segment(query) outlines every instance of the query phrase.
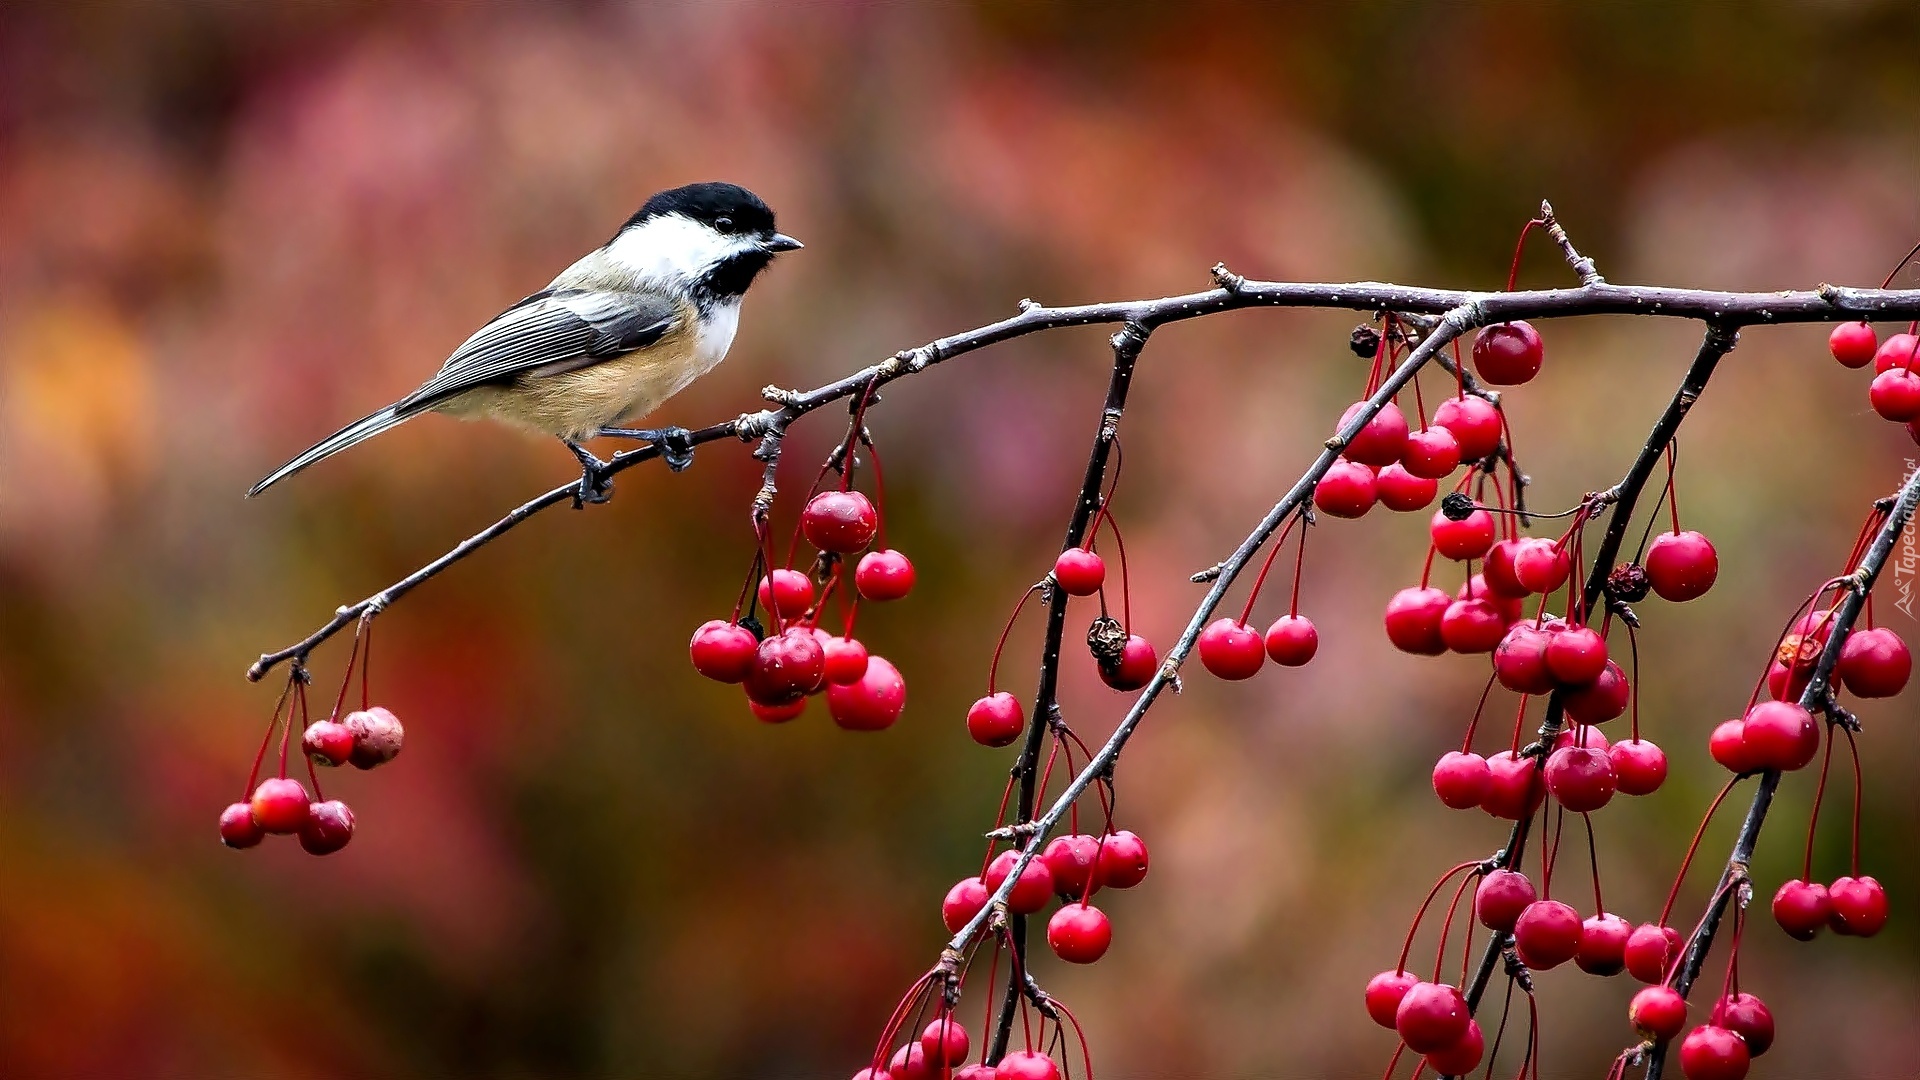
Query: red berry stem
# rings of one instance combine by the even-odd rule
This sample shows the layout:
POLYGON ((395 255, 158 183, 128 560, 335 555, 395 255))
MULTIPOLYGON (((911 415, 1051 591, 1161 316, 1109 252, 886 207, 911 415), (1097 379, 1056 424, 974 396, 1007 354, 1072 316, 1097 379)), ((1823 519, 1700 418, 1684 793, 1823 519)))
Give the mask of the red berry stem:
POLYGON ((1471 753, 1474 736, 1492 689, 1497 682, 1497 676, 1490 675, 1467 728, 1461 748, 1461 753, 1471 753))
POLYGON ((1738 960, 1742 937, 1746 922, 1747 906, 1736 902, 1733 934, 1729 944, 1729 951, 1720 998, 1725 999, 1738 992, 1738 960))
POLYGON ((1707 827, 1721 804, 1742 777, 1736 776, 1729 779, 1712 802, 1695 833, 1680 866, 1657 923, 1662 926, 1666 925, 1681 886, 1707 827))
POLYGON ((1551 841, 1540 844, 1540 853, 1542 872, 1541 888, 1539 895, 1541 900, 1551 899, 1551 877, 1563 835, 1564 815, 1564 807, 1554 806, 1550 810, 1543 806, 1542 811, 1543 819, 1548 812, 1552 813, 1554 824, 1551 841))
POLYGON ((1077 1018, 1065 1004, 1057 998, 1049 998, 1051 1003, 1072 1025, 1082 1052, 1083 1069, 1086 1080, 1093 1080, 1093 1069, 1091 1061, 1090 1049, 1082 1028, 1077 1018))
MULTIPOLYGON (((374 615, 378 613, 371 610, 361 616, 360 625, 356 630, 356 638, 364 634, 365 640, 365 652, 361 662, 362 711, 370 709, 370 674, 373 651, 373 643, 372 639, 374 615)), ((336 702, 336 715, 340 706, 336 702)))
POLYGON ((1428 908, 1437 894, 1454 875, 1476 868, 1480 864, 1476 859, 1455 865, 1438 879, 1425 898, 1417 911, 1409 930, 1396 966, 1396 971, 1405 971, 1407 958, 1419 926, 1428 908))
POLYGON ((1452 924, 1461 900, 1468 887, 1480 881, 1480 874, 1468 874, 1461 879, 1446 911, 1437 945, 1433 973, 1431 981, 1437 983, 1441 981, 1442 969, 1452 924))
POLYGON ((1600 872, 1598 867, 1596 838, 1590 814, 1583 811, 1580 815, 1584 822, 1588 842, 1595 903, 1595 915, 1605 914, 1606 910, 1602 896, 1600 872))
MULTIPOLYGON (((1103 505, 1102 510, 1105 523, 1114 540, 1120 563, 1120 586, 1122 605, 1122 630, 1131 635, 1130 580, 1127 556, 1124 542, 1117 523, 1103 505)), ((1105 587, 1103 583, 1100 593, 1102 615, 1106 614, 1105 587)))
MULTIPOLYGON (((303 752, 302 759, 305 763, 312 784, 314 801, 323 801, 325 797, 321 789, 315 764, 311 756, 303 752)), ((297 692, 297 701, 301 719, 300 727, 303 734, 311 722, 304 685, 297 692)), ((290 735, 291 729, 291 715, 290 713, 288 728, 290 735)))
POLYGON ((1456 377, 1456 398, 1463 398, 1467 395, 1465 365, 1460 349, 1459 341, 1457 337, 1452 343, 1453 361, 1453 370, 1456 377))
POLYGON ((1514 290, 1526 240, 1531 231, 1537 227, 1542 227, 1547 223, 1542 219, 1536 218, 1528 221, 1523 227, 1516 242, 1505 291, 1511 292, 1514 290))
POLYGON ((888 550, 886 539, 887 517, 885 513, 885 487, 881 457, 876 445, 870 440, 863 440, 869 453, 874 479, 874 489, 873 500, 878 521, 874 546, 874 550, 888 550))
POLYGON ((1027 601, 1041 589, 1041 584, 1037 583, 1028 588, 1023 594, 1005 624, 997 643, 990 662, 988 688, 989 696, 997 691, 997 666, 1000 660, 1013 627, 1018 617, 1026 605, 1027 601))
POLYGON ((1623 623, 1628 637, 1630 662, 1632 671, 1630 685, 1630 738, 1637 742, 1641 739, 1639 722, 1640 712, 1639 706, 1641 677, 1638 668, 1637 631, 1631 623, 1623 623))
MULTIPOLYGON (((1284 547, 1288 536, 1294 526, 1303 520, 1304 515, 1291 518, 1273 542, 1250 591, 1238 621, 1243 625, 1247 623, 1270 570, 1277 555, 1284 547)), ((1298 570, 1296 570, 1293 614, 1297 614, 1298 570)), ((1304 544, 1304 527, 1302 541, 1302 556, 1304 544)))
POLYGON ((1920 244, 1916 244, 1903 258, 1885 278, 1881 287, 1883 290, 1889 287, 1897 274, 1903 268, 1920 252, 1920 244))
POLYGON ((1851 729, 1841 726, 1837 729, 1844 733, 1848 742, 1854 778, 1853 809, 1851 835, 1850 860, 1850 875, 1857 878, 1860 874, 1860 827, 1863 787, 1860 758, 1858 753, 1857 744, 1851 729))
POLYGON ((876 1046, 871 1061, 871 1067, 874 1073, 881 1072, 887 1060, 887 1052, 891 1047, 892 1041, 911 1012, 917 1004, 924 990, 928 988, 939 971, 936 967, 917 978, 893 1010, 876 1046))
POLYGON ((1307 529, 1303 524, 1297 545, 1296 563, 1290 599, 1289 615, 1297 617, 1299 612, 1299 600, 1304 564, 1304 552, 1307 536, 1307 529))
POLYGON ((272 741, 272 736, 280 721, 282 709, 286 706, 303 669, 296 664, 291 671, 287 685, 277 699, 261 744, 253 761, 245 787, 239 801, 245 802, 250 799, 258 781, 258 775, 272 741))
POLYGON ((1817 824, 1828 779, 1835 741, 1832 724, 1828 724, 1823 757, 1815 794, 1810 811, 1803 863, 1802 881, 1812 881, 1812 862, 1817 824))
POLYGON ((1391 1080, 1394 1072, 1402 1055, 1407 1048, 1404 1042, 1400 1042, 1396 1047, 1382 1075, 1382 1080, 1391 1080))
POLYGON ((1521 740, 1527 708, 1531 695, 1522 694, 1519 699, 1510 751, 1517 756, 1522 746, 1521 740))
POLYGON ((1677 454, 1677 437, 1668 442, 1666 459, 1667 471, 1666 489, 1668 508, 1670 515, 1672 532, 1677 535, 1680 531, 1680 521, 1677 503, 1678 499, 1676 478, 1677 454))

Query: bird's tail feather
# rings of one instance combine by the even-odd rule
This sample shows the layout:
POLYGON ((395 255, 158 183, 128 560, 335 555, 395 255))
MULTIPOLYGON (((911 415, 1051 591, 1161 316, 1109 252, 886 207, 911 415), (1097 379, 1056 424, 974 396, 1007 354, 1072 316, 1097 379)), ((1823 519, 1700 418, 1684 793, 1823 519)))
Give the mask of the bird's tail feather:
POLYGON ((255 484, 247 493, 248 498, 256 496, 272 485, 326 458, 383 432, 411 418, 415 413, 402 413, 390 406, 351 423, 300 454, 255 484))

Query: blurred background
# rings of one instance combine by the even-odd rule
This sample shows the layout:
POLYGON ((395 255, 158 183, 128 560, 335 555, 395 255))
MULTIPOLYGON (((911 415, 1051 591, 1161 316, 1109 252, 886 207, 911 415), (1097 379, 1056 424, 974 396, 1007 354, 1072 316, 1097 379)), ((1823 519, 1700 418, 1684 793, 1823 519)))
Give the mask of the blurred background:
MULTIPOLYGON (((239 854, 215 842, 215 816, 239 793, 277 687, 245 683, 244 668, 574 470, 557 445, 430 416, 246 503, 245 486, 332 428, 410 390, 474 327, 600 241, 653 189, 721 177, 758 190, 806 245, 757 285, 729 363, 656 417, 693 427, 755 408, 761 385, 810 386, 932 337, 1006 316, 1024 295, 1062 303, 1197 290, 1216 259, 1254 277, 1498 287, 1517 231, 1544 196, 1611 280, 1744 289, 1876 283, 1920 233, 1920 9, 1908 3, 1108 5, 157 4, 101 1, 0 7, 0 1070, 11 1076, 845 1076, 860 1065, 895 998, 938 955, 940 896, 977 861, 1012 754, 972 745, 961 722, 1011 604, 1051 564, 1101 403, 1105 330, 1057 331, 970 356, 893 387, 869 421, 888 458, 890 534, 921 574, 910 599, 864 613, 861 635, 908 678, 907 714, 884 734, 842 733, 817 704, 797 723, 768 728, 685 661, 690 630, 728 610, 749 556, 747 447, 712 444, 689 472, 629 471, 609 507, 547 513, 408 598, 380 620, 374 691, 408 724, 407 752, 386 770, 327 777, 360 818, 353 844, 323 861, 282 840, 239 854)), ((1425 519, 1376 513, 1314 531, 1302 604, 1324 639, 1315 664, 1228 686, 1199 674, 1152 714, 1120 765, 1121 823, 1149 839, 1153 875, 1111 902, 1116 945, 1091 969, 1038 958, 1035 973, 1085 1020, 1102 1076, 1377 1076, 1393 1046, 1359 1006, 1435 874, 1499 846, 1505 825, 1438 806, 1426 775, 1470 715, 1484 668, 1394 653, 1378 626, 1385 598, 1419 576, 1425 519)), ((1645 729, 1674 759, 1667 787, 1598 816, 1608 907, 1650 920, 1721 772, 1704 753, 1708 728, 1742 707, 1781 621, 1843 559, 1869 500, 1895 488, 1916 447, 1868 411, 1864 379, 1826 357, 1823 328, 1749 329, 1685 427, 1681 506, 1721 549, 1720 585, 1693 605, 1644 604, 1645 729)), ((1219 559, 1299 472, 1366 374, 1345 347, 1354 315, 1250 311, 1164 329, 1146 350, 1124 431, 1128 468, 1115 507, 1130 540, 1137 628, 1164 646, 1201 595, 1186 575, 1219 559)), ((1912 693, 1866 707, 1863 867, 1888 885, 1895 917, 1879 938, 1791 942, 1757 911, 1741 973, 1775 1008, 1781 1035, 1757 1077, 1894 1077, 1920 1072, 1919 744, 1912 693)), ((1691 324, 1599 319, 1548 324, 1546 372, 1508 402, 1537 505, 1557 508, 1617 479, 1698 343, 1691 324)), ((1628 983, 1567 968, 1540 976, 1545 1076, 1595 1076, 1627 1041, 1628 983)), ((1763 899, 1797 868, 1813 777, 1787 781, 1756 859, 1763 899)), ((1076 647, 1065 666, 1067 716, 1093 740, 1124 711, 1076 647)), ((1736 827, 1744 793, 1710 830, 1674 921, 1691 924, 1736 827)), ((797 428, 785 481, 801 488, 841 427, 829 410, 797 428)), ((1846 873, 1846 784, 1821 822, 1815 876, 1846 873)), ((1030 694, 1039 619, 1016 628, 1001 680, 1030 694)), ((1528 253, 1523 284, 1570 280, 1545 243, 1528 253)), ((339 641, 313 658, 323 700, 346 659, 339 641)), ((1561 893, 1587 910, 1586 876, 1574 860, 1561 893)), ((1912 640, 1920 626, 1885 602, 1878 616, 1912 640)), ((1283 611, 1284 588, 1260 599, 1257 623, 1283 611)))

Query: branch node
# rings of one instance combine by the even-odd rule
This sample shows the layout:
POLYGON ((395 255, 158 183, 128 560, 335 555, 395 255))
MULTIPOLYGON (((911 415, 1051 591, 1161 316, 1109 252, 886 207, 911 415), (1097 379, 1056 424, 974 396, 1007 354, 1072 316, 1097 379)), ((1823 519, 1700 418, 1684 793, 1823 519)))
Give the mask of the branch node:
POLYGON ((1607 284, 1592 259, 1580 254, 1572 243, 1565 230, 1558 221, 1549 202, 1543 200, 1540 207, 1540 219, 1550 236, 1560 247, 1567 262, 1581 280, 1583 286, 1595 286, 1607 284))
POLYGON ((763 399, 786 408, 794 407, 797 403, 801 396, 799 392, 782 388, 776 385, 770 384, 762 388, 761 393, 763 399))
POLYGON ((1224 563, 1217 563, 1210 567, 1190 575, 1190 581, 1197 584, 1209 583, 1218 579, 1224 570, 1224 563))
POLYGON ((1210 274, 1214 282, 1231 295, 1239 295, 1245 287, 1246 279, 1228 269, 1222 261, 1214 265, 1210 270, 1210 274))
POLYGON ((1040 303, 1030 298, 1022 298, 1017 305, 1020 312, 1025 313, 1030 313, 1042 307, 1040 303))

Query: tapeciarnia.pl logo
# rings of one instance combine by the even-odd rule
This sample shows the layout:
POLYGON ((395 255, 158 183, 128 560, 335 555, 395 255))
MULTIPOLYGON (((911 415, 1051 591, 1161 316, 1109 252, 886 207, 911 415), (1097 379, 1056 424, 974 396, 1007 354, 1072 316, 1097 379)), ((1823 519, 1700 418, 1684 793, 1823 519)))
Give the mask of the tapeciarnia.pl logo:
MULTIPOLYGON (((1917 535, 1915 521, 1910 519, 1903 528, 1900 540, 1900 550, 1893 564, 1894 583, 1898 596, 1894 606, 1911 619, 1916 617, 1914 588, 1916 576, 1920 574, 1920 535, 1917 535)), ((1904 461, 1906 468, 1902 483, 1911 477, 1920 464, 1910 458, 1904 461)))

